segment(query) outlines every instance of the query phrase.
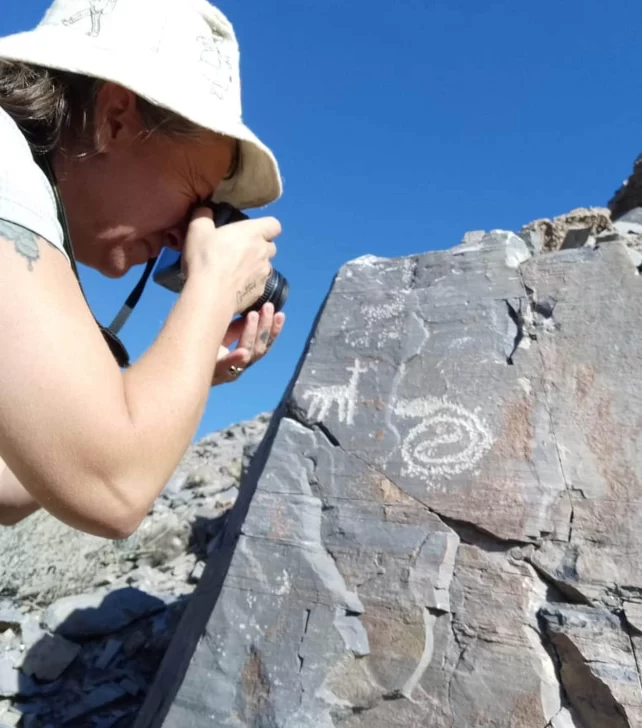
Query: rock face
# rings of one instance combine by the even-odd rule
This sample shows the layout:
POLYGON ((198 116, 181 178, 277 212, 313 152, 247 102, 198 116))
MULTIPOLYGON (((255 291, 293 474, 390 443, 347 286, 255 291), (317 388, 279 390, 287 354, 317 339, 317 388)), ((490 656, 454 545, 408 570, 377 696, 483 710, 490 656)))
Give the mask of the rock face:
POLYGON ((398 259, 361 258, 346 265, 338 273, 298 368, 210 552, 210 558, 135 723, 135 728, 251 727, 256 728, 409 728, 622 728, 642 725, 642 694, 639 665, 642 654, 642 458, 642 284, 637 267, 636 231, 574 215, 565 229, 574 228, 574 245, 536 245, 537 225, 521 232, 473 233, 452 250, 398 259))

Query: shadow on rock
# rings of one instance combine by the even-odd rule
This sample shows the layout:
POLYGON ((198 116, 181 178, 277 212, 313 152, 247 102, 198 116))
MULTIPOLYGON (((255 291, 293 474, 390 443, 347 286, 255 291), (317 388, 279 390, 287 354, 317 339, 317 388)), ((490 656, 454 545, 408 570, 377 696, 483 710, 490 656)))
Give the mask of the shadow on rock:
POLYGON ((5 702, 4 713, 0 713, 0 726, 23 726, 27 728, 58 728, 63 725, 72 728, 124 728, 131 725, 164 654, 185 606, 186 597, 170 598, 152 595, 131 586, 112 591, 65 597, 55 602, 44 611, 40 620, 28 617, 14 626, 20 633, 20 644, 17 649, 5 652, 0 663, 0 695, 11 699, 11 708, 5 702))
POLYGON ((207 558, 223 539, 225 526, 237 500, 239 479, 249 466, 271 418, 268 413, 206 437, 189 450, 176 473, 133 538, 111 544, 82 538, 72 531, 59 532, 56 519, 41 518, 40 540, 34 544, 33 522, 4 533, 3 550, 13 557, 5 559, 0 588, 0 728, 85 728, 131 728, 150 689, 188 603, 199 602, 191 597, 205 571, 207 558))
MULTIPOLYGON (((86 728, 130 728, 153 681, 192 593, 176 596, 154 591, 153 580, 143 586, 105 587, 93 592, 63 597, 53 602, 42 611, 25 616, 24 611, 10 602, 0 602, 0 728, 86 728)), ((189 556, 196 559, 196 566, 176 581, 197 584, 204 571, 207 557, 223 531, 228 516, 227 512, 213 517, 198 516, 191 521, 189 537, 180 561, 189 556)))

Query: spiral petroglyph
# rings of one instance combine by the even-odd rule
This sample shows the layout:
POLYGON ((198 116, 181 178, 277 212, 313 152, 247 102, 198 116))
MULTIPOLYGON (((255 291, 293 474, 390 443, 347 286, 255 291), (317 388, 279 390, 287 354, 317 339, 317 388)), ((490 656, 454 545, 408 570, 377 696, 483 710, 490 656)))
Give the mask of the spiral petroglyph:
POLYGON ((401 446, 401 453, 407 474, 423 477, 445 476, 450 477, 472 469, 492 446, 493 439, 490 430, 477 414, 466 409, 458 404, 431 398, 421 398, 398 403, 395 409, 397 415, 403 417, 421 418, 421 422, 412 428, 405 437, 401 446))

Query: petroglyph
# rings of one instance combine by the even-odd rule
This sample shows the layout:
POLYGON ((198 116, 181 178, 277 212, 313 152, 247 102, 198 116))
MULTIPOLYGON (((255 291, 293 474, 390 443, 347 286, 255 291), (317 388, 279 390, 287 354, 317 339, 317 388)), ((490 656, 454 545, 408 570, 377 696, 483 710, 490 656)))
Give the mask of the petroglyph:
POLYGON ((372 305, 366 305, 361 308, 367 325, 371 325, 379 321, 395 317, 402 313, 406 310, 406 303, 402 300, 394 300, 389 302, 372 305))
POLYGON ((398 318, 406 312, 407 304, 402 296, 386 302, 361 306, 361 313, 364 322, 363 327, 356 330, 352 337, 348 336, 348 344, 353 347, 368 349, 372 348, 383 349, 388 341, 401 338, 400 326, 395 326, 398 318), (383 321, 390 321, 391 325, 384 328, 379 328, 378 323, 383 321))
POLYGON ((322 420, 328 415, 333 404, 337 405, 339 422, 353 425, 358 390, 359 376, 367 371, 367 367, 362 367, 358 358, 355 358, 353 366, 347 368, 352 375, 348 383, 343 385, 330 385, 316 388, 304 394, 303 399, 311 399, 308 415, 310 419, 322 420))
POLYGON ((399 417, 421 418, 421 422, 410 430, 401 444, 401 452, 406 474, 429 478, 436 476, 450 477, 472 469, 492 446, 493 439, 489 428, 476 413, 469 411, 459 404, 433 398, 420 398, 398 402, 394 410, 399 417))

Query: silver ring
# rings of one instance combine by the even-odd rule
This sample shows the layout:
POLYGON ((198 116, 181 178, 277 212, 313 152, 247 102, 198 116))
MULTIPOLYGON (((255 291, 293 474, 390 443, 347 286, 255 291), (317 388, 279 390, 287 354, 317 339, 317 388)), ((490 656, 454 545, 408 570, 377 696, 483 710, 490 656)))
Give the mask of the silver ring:
POLYGON ((230 366, 228 369, 229 374, 234 378, 236 378, 242 374, 244 370, 244 368, 236 366, 230 366))

